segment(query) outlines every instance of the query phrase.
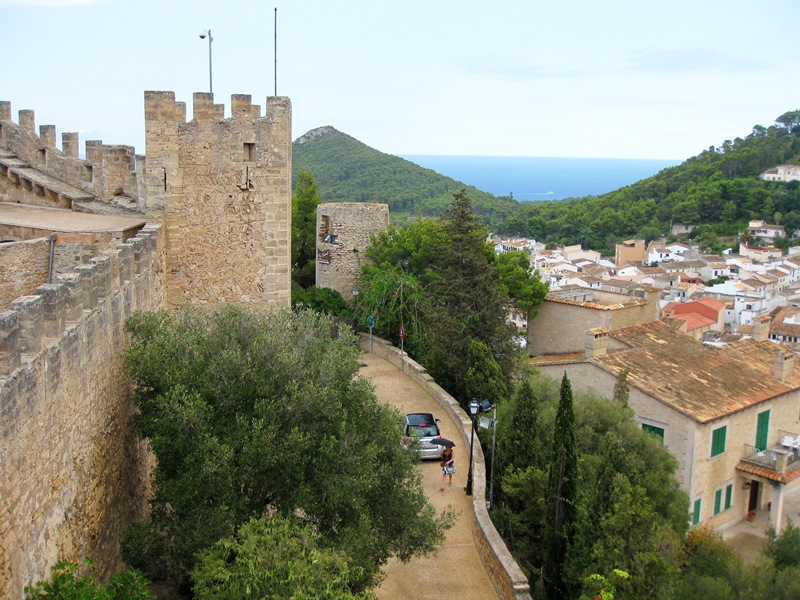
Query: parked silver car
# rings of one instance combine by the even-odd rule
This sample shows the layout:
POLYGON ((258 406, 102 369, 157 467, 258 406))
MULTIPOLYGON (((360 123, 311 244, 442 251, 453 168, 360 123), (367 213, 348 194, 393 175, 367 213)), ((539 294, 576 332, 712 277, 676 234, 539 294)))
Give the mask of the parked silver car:
POLYGON ((442 448, 431 441, 441 436, 438 424, 440 420, 436 418, 430 413, 410 413, 406 415, 406 420, 404 429, 403 448, 407 449, 410 447, 417 451, 421 459, 440 459, 442 448))

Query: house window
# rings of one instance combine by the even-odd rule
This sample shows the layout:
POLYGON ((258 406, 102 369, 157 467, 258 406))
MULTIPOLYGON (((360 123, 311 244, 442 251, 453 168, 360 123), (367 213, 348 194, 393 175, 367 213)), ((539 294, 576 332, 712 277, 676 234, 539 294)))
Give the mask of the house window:
POLYGON ((692 525, 697 525, 700 521, 701 499, 697 499, 694 503, 694 507, 692 515, 692 525))
POLYGON ((723 488, 716 490, 714 501, 714 515, 716 515, 723 511, 731 508, 732 504, 732 496, 733 484, 729 484, 723 488))
POLYGON ((711 457, 714 457, 725 452, 726 436, 726 425, 713 431, 712 438, 711 457))
POLYGON ((663 441, 665 432, 664 428, 658 427, 644 423, 642 425, 642 430, 649 433, 656 435, 663 441))
POLYGON ((768 410, 758 414, 757 419, 757 426, 755 444, 756 448, 760 451, 767 449, 767 442, 769 425, 770 411, 768 410))

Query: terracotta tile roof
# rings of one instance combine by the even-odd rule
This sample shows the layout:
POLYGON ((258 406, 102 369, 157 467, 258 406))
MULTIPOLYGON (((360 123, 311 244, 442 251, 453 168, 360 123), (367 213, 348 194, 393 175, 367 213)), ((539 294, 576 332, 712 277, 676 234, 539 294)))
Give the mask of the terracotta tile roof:
POLYGON ((800 324, 796 323, 789 323, 785 322, 787 317, 794 317, 800 314, 800 309, 788 306, 779 308, 770 325, 770 334, 783 335, 800 336, 800 324))
MULTIPOLYGON (((607 311, 624 309, 633 306, 639 306, 647 304, 646 300, 635 297, 631 297, 623 303, 605 304, 597 302, 587 302, 559 296, 555 293, 549 293, 544 300, 553 302, 594 309, 607 311)), ((576 290, 591 292, 591 290, 587 290, 579 286, 565 286, 561 292, 576 290)))
POLYGON ((692 312, 690 313, 675 314, 672 318, 686 321, 687 325, 687 331, 691 331, 700 328, 715 324, 717 320, 709 318, 699 313, 692 312))
POLYGON ((783 473, 779 473, 771 469, 746 461, 742 461, 737 465, 736 470, 754 475, 777 482, 786 484, 800 478, 800 463, 795 463, 791 469, 783 473))
POLYGON ((629 371, 628 381, 631 385, 701 423, 706 423, 800 388, 800 368, 795 369, 793 375, 785 382, 777 381, 773 374, 774 357, 778 350, 773 343, 760 344, 748 338, 719 347, 711 347, 682 334, 663 322, 656 321, 645 324, 609 332, 609 337, 630 347, 587 359, 592 363, 616 375, 624 369, 629 371))
POLYGON ((657 266, 655 267, 645 267, 643 266, 638 268, 641 273, 651 275, 656 275, 667 274, 663 268, 657 266))

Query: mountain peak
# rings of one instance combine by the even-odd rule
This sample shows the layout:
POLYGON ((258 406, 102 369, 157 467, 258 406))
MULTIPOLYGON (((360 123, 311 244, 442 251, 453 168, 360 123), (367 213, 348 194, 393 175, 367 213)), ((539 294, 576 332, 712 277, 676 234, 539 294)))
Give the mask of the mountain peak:
POLYGON ((310 130, 300 137, 295 140, 294 144, 302 144, 322 136, 335 133, 339 133, 336 129, 331 126, 323 126, 310 130))

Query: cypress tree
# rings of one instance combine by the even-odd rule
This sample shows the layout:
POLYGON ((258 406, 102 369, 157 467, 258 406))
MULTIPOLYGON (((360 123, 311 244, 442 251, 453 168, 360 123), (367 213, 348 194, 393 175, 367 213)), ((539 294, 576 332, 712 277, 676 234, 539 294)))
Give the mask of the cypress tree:
POLYGON ((616 380, 613 392, 613 400, 623 406, 628 407, 629 405, 629 393, 630 387, 628 381, 628 377, 629 373, 628 369, 623 369, 616 380))
POLYGON ((554 600, 568 597, 567 586, 563 568, 574 533, 573 525, 576 515, 577 483, 578 472, 575 433, 575 422, 571 384, 565 373, 562 379, 560 393, 560 400, 555 423, 553 450, 549 473, 548 498, 552 510, 549 549, 543 574, 547 597, 554 600))

